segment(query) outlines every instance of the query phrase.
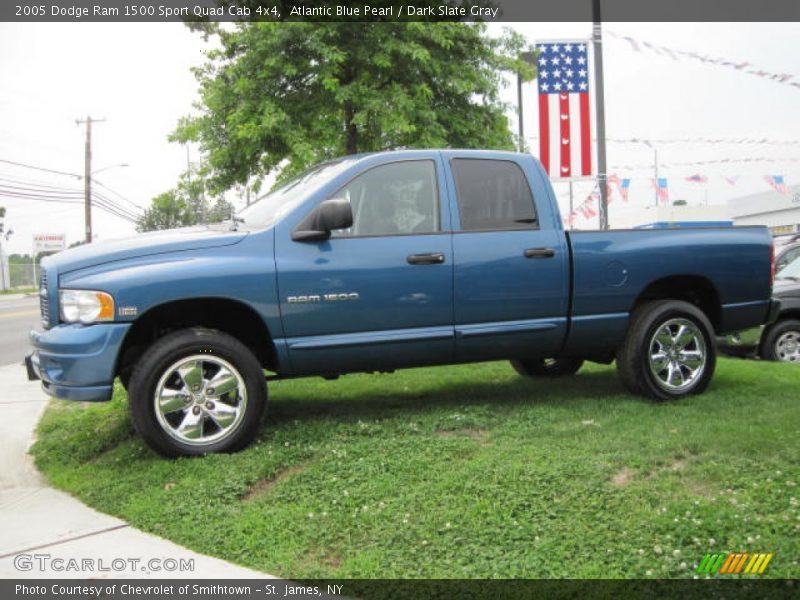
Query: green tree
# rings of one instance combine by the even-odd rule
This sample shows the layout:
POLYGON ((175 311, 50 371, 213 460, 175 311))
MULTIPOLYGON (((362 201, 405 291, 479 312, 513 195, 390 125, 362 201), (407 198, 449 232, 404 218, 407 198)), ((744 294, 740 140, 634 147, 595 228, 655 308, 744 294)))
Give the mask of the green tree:
POLYGON ((153 198, 150 207, 146 208, 141 217, 137 220, 136 229, 140 232, 175 228, 194 225, 200 223, 209 223, 218 222, 231 217, 234 211, 233 205, 220 196, 210 202, 206 196, 208 186, 202 176, 202 170, 192 170, 193 177, 188 172, 183 174, 177 186, 153 198))
POLYGON ((183 118, 170 138, 174 141, 199 143, 207 160, 210 189, 217 192, 256 180, 277 169, 283 179, 317 162, 344 154, 412 147, 474 147, 512 150, 514 143, 498 93, 504 79, 503 71, 521 73, 526 80, 535 76, 533 67, 519 59, 520 52, 530 49, 520 35, 507 31, 501 37, 489 38, 485 24, 454 22, 313 23, 261 22, 222 27, 213 24, 193 25, 219 42, 208 54, 208 63, 194 71, 200 86, 199 115, 183 118))

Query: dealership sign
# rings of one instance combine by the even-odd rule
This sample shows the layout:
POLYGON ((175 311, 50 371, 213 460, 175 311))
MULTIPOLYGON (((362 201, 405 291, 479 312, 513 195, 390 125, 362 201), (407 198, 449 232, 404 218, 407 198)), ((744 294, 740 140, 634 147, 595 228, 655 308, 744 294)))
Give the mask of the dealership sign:
POLYGON ((34 253, 48 252, 56 252, 66 249, 65 234, 61 233, 62 234, 34 234, 33 237, 34 253))

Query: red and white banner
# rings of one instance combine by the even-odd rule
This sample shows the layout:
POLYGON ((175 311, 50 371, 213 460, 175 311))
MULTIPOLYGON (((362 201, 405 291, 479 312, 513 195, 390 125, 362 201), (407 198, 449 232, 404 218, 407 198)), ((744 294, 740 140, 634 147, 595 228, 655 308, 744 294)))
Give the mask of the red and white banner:
POLYGON ((552 179, 580 177, 588 177, 592 175, 589 62, 588 55, 588 43, 584 41, 556 41, 536 44, 539 109, 539 158, 548 174, 552 179))
POLYGON ((35 253, 60 251, 66 249, 66 244, 65 233, 55 234, 33 234, 33 245, 35 253))

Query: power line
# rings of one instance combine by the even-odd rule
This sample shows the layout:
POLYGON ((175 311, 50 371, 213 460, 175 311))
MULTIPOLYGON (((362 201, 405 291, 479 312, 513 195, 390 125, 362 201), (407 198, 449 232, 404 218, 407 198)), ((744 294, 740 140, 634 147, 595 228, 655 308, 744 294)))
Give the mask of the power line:
POLYGON ((80 197, 82 193, 74 191, 65 191, 55 190, 55 191, 46 189, 25 187, 22 186, 10 185, 0 183, 0 189, 12 190, 13 191, 36 193, 44 193, 45 195, 66 196, 73 197, 77 196, 80 197))
POLYGON ((103 195, 96 191, 93 191, 92 194, 93 199, 99 200, 105 203, 121 213, 132 219, 137 219, 140 215, 131 211, 117 202, 103 195))
MULTIPOLYGON (((18 162, 5 159, 0 159, 0 162, 34 170, 72 177, 79 179, 84 179, 85 176, 75 173, 61 171, 18 162)), ((130 204, 140 210, 144 210, 144 207, 139 204, 134 202, 96 178, 92 178, 93 182, 109 191, 130 204)), ((93 120, 93 122, 99 122, 101 121, 93 120)))
POLYGON ((37 201, 61 203, 76 204, 81 204, 83 201, 76 199, 72 200, 68 199, 44 196, 32 196, 28 194, 0 190, 0 196, 17 199, 24 199, 37 201))
POLYGON ((97 184, 135 207, 140 210, 144 210, 144 207, 143 207, 137 203, 130 200, 121 194, 100 181, 96 178, 93 178, 93 182, 97 184))
POLYGON ((79 179, 83 177, 79 174, 68 172, 60 171, 18 162, 12 161, 5 159, 0 159, 0 162, 9 164, 25 168, 46 172, 79 178, 79 179))
POLYGON ((0 173, 0 181, 4 181, 22 185, 31 185, 46 188, 74 191, 82 191, 78 188, 68 188, 62 185, 52 185, 49 183, 28 179, 21 179, 17 177, 7 176, 9 175, 0 173))
POLYGON ((15 188, 17 189, 0 186, 0 191, 6 192, 12 194, 17 194, 25 196, 30 196, 34 198, 40 197, 43 198, 76 199, 80 198, 80 195, 73 194, 51 193, 43 193, 15 188))
MULTIPOLYGON (((13 193, 22 196, 28 196, 32 198, 60 198, 64 199, 79 198, 83 196, 82 192, 78 190, 73 191, 69 190, 62 191, 57 188, 53 191, 49 189, 35 188, 4 184, 0 183, 0 191, 13 193)), ((93 192, 93 196, 101 199, 108 206, 119 212, 120 216, 135 219, 139 216, 116 202, 100 194, 93 192)))
MULTIPOLYGON (((0 189, 27 193, 34 197, 40 198, 45 196, 62 198, 65 197, 80 197, 84 196, 84 192, 77 188, 67 188, 60 186, 56 186, 28 180, 21 180, 4 177, 0 177, 0 189), (23 184, 21 185, 11 185, 13 184, 23 184)), ((117 202, 93 190, 92 196, 102 199, 110 209, 116 210, 122 218, 137 219, 140 215, 117 202)))
MULTIPOLYGON (((70 198, 58 195, 39 194, 35 193, 12 190, 8 190, 0 188, 0 197, 4 197, 9 199, 35 201, 35 202, 58 203, 80 205, 85 203, 79 196, 70 198)), ((96 204, 99 208, 112 215, 132 223, 136 223, 138 219, 128 214, 121 212, 115 208, 113 204, 107 204, 105 200, 96 198, 96 204)))

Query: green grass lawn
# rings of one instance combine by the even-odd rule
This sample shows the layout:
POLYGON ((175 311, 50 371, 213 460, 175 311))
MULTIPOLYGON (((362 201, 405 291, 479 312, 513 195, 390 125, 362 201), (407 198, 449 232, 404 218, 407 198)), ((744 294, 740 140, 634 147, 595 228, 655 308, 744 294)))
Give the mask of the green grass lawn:
POLYGON ((124 393, 120 388, 110 403, 93 405, 53 402, 42 420, 33 454, 51 483, 96 508, 193 549, 283 577, 400 578, 692 577, 705 552, 775 552, 764 577, 800 577, 800 370, 796 366, 723 359, 708 393, 672 404, 656 404, 625 394, 612 367, 589 365, 573 378, 557 381, 524 381, 505 362, 413 370, 378 376, 352 375, 330 383, 317 379, 271 383, 268 416, 258 441, 242 453, 166 461, 153 454, 132 434, 124 393))

